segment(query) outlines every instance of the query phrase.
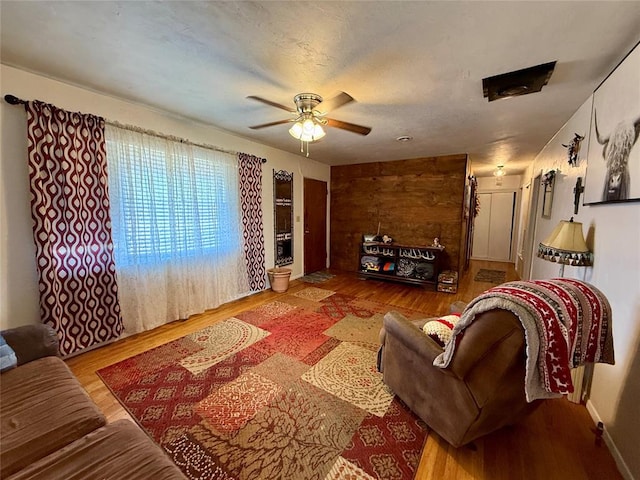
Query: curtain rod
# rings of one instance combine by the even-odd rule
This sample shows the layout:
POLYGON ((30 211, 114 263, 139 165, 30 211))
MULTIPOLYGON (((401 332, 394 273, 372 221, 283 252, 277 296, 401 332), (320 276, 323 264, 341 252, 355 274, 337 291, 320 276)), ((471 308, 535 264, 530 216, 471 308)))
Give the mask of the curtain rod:
MULTIPOLYGON (((174 141, 199 147, 234 155, 238 155, 239 152, 222 148, 208 144, 195 142, 183 138, 156 132, 155 131, 135 126, 122 124, 118 122, 105 119, 105 123, 112 126, 149 135, 174 141)), ((13 95, 8 94, 4 96, 4 100, 11 105, 26 105, 28 102, 13 95)), ((262 163, 266 163, 266 159, 262 157, 262 163)))

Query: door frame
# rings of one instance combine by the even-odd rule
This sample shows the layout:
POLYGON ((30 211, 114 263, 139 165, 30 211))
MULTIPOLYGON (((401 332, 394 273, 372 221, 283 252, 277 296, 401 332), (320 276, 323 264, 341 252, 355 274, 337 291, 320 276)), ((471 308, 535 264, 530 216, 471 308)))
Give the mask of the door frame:
POLYGON ((530 280, 533 266, 533 255, 534 247, 533 243, 535 238, 536 238, 537 220, 542 172, 541 172, 532 179, 528 216, 528 230, 524 240, 523 251, 524 264, 522 272, 523 274, 523 280, 530 280))

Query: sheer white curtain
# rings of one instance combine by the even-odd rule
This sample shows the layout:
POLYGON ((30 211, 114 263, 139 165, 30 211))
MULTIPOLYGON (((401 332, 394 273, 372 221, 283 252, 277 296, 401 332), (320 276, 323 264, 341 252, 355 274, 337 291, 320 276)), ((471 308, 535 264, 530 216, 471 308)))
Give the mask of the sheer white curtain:
POLYGON ((125 335, 139 332, 210 309, 249 293, 246 267, 244 262, 237 159, 234 155, 194 146, 113 126, 106 126, 107 156, 116 268, 125 335))

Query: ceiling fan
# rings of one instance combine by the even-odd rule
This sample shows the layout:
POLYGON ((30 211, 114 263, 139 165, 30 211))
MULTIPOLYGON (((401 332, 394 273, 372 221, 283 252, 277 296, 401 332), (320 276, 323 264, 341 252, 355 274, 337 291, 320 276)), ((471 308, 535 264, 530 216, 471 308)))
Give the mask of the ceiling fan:
POLYGON ((295 138, 301 141, 301 151, 304 152, 304 143, 306 143, 308 156, 308 144, 324 137, 325 133, 322 127, 327 126, 338 128, 362 135, 366 135, 371 132, 371 128, 326 117, 326 114, 355 100, 345 92, 341 92, 329 99, 325 100, 319 95, 312 93, 300 93, 294 97, 295 109, 257 96, 248 96, 247 98, 284 110, 294 115, 292 118, 251 126, 250 129, 259 129, 289 123, 294 123, 288 132, 295 138))

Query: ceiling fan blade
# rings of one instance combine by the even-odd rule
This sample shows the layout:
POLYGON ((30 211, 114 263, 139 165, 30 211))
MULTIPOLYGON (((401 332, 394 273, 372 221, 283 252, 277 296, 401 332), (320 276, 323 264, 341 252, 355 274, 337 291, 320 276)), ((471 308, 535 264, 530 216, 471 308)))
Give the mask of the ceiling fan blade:
POLYGON ((246 98, 255 100, 268 105, 284 110, 290 113, 296 113, 296 110, 290 107, 288 107, 278 103, 270 101, 260 97, 251 95, 253 96, 247 96, 246 98))
POLYGON ((371 128, 359 125, 341 121, 333 119, 326 118, 327 124, 329 126, 346 130, 359 134, 363 135, 367 135, 371 132, 371 128))
POLYGON ((255 129, 259 129, 272 126, 288 123, 295 121, 295 119, 290 119, 286 120, 282 120, 263 124, 252 126, 248 128, 255 129))
POLYGON ((345 92, 341 92, 331 98, 324 100, 312 109, 320 115, 323 115, 344 105, 353 101, 355 99, 345 92))

